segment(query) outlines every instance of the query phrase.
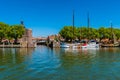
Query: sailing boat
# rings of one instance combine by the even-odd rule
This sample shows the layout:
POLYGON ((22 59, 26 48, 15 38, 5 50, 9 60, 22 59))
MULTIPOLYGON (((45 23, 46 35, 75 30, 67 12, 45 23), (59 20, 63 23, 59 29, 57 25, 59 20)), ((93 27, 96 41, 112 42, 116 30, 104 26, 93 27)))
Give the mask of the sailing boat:
POLYGON ((113 36, 113 41, 114 47, 119 47, 120 45, 117 41, 116 38, 115 34, 113 33, 112 32, 113 36))
MULTIPOLYGON (((89 35, 88 38, 89 41, 88 41, 87 45, 86 43, 82 45, 83 50, 85 48, 94 49, 99 48, 99 44, 94 40, 89 40, 90 39, 89 35)), ((88 15, 88 35, 90 33, 90 25, 89 12, 88 15)))
MULTIPOLYGON (((63 48, 70 48, 70 45, 66 43, 62 43, 64 42, 60 43, 60 47, 63 48)), ((73 28, 72 26, 73 32, 73 37, 74 39, 74 9, 73 11, 73 17, 72 15, 73 22, 72 20, 73 24, 73 28)), ((78 46, 74 45, 71 47, 75 48, 78 46)), ((75 39, 71 40, 73 41, 75 39)))
POLYGON ((111 36, 112 34, 113 43, 111 44, 104 44, 100 46, 102 47, 119 47, 120 45, 118 42, 117 42, 115 33, 113 31, 113 26, 111 22, 111 34, 112 32, 111 36))
POLYGON ((74 39, 75 38, 74 31, 75 26, 74 25, 74 17, 75 19, 74 15, 74 11, 73 9, 73 14, 72 19, 73 25, 72 23, 73 27, 72 25, 73 29, 73 40, 72 49, 74 50, 75 49, 79 49, 80 48, 79 43, 75 42, 74 39))
POLYGON ((113 43, 114 47, 119 47, 120 45, 117 41, 116 38, 116 36, 113 31, 112 22, 111 24, 111 30, 113 38, 113 43))

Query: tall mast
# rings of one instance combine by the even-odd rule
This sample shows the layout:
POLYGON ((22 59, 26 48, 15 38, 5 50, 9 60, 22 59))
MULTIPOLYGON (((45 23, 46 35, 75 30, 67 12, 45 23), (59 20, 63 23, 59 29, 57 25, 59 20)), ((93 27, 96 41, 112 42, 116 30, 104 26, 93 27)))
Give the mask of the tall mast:
POLYGON ((112 22, 110 23, 111 27, 111 33, 113 33, 113 26, 112 22))
POLYGON ((73 39, 74 37, 74 9, 73 11, 73 39))
POLYGON ((110 23, 111 35, 112 36, 111 39, 115 38, 114 37, 113 29, 113 25, 111 21, 110 23))
POLYGON ((89 33, 90 35, 90 29, 89 31, 90 27, 90 22, 89 15, 89 11, 87 14, 87 21, 88 27, 87 25, 88 29, 88 39, 90 39, 89 35, 90 37, 89 33))
POLYGON ((110 24, 111 32, 113 43, 117 42, 116 41, 115 35, 113 31, 113 26, 112 21, 110 24))

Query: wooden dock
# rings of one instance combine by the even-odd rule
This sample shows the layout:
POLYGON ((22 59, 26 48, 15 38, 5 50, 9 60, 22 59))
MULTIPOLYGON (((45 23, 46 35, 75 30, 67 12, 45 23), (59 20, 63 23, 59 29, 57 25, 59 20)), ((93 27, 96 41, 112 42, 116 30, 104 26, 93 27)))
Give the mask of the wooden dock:
POLYGON ((0 48, 21 48, 23 46, 19 45, 0 45, 0 48))
POLYGON ((104 47, 120 47, 119 43, 118 45, 112 44, 103 44, 99 46, 104 47))

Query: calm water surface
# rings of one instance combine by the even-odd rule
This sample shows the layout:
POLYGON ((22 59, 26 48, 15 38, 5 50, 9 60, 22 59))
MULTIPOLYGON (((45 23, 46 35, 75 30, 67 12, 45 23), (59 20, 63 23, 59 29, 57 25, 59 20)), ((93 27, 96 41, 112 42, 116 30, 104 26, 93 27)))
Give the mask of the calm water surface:
POLYGON ((30 48, 0 48, 0 80, 120 80, 120 48, 107 48, 96 50, 78 50, 60 49, 51 49, 45 46, 38 46, 38 47, 34 49, 30 48))

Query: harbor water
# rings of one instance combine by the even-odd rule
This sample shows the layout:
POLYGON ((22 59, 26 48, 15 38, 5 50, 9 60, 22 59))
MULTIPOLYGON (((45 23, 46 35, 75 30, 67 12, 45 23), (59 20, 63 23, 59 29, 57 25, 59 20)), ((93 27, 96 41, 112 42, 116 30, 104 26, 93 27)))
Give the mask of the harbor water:
POLYGON ((78 49, 60 48, 54 48, 52 49, 48 47, 44 46, 39 46, 35 48, 0 48, 0 80, 120 80, 120 48, 109 48, 91 49, 82 49, 84 50, 78 49))

